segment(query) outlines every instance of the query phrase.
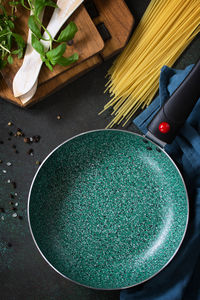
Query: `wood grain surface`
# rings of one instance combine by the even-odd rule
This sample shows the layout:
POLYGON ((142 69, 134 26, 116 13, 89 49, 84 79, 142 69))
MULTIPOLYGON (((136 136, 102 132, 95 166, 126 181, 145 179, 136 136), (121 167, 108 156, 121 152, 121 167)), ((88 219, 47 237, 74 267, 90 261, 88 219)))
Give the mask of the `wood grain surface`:
POLYGON ((111 37, 106 43, 106 47, 101 51, 101 55, 105 61, 123 48, 127 42, 134 24, 134 19, 129 9, 124 1, 120 0, 93 0, 97 8, 100 13, 98 17, 94 20, 95 24, 103 22, 110 33, 111 37))

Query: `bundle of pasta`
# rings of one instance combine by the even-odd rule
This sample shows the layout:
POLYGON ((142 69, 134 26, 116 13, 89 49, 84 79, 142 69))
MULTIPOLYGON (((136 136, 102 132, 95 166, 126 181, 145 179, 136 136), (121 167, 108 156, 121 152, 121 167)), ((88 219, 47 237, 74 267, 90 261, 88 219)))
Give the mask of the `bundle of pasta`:
POLYGON ((107 89, 111 95, 111 100, 105 106, 103 111, 111 107, 115 116, 112 121, 108 124, 107 128, 111 127, 116 124, 120 124, 125 118, 124 126, 139 108, 143 109, 150 104, 158 89, 159 85, 159 80, 160 70, 163 65, 172 66, 183 51, 200 31, 200 0, 152 0, 149 5, 128 44, 121 54, 114 63, 108 72, 109 78, 107 85, 107 89))

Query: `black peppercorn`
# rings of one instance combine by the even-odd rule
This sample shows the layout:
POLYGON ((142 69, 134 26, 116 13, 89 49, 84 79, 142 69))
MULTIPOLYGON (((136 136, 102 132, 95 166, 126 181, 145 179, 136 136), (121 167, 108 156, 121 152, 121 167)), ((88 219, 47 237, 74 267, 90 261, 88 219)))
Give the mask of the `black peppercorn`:
POLYGON ((33 142, 38 143, 40 140, 40 136, 38 134, 37 136, 33 136, 33 142))
POLYGON ((71 41, 70 39, 67 43, 68 46, 72 46, 74 42, 73 39, 71 41))
POLYGON ((16 188, 16 183, 15 182, 11 182, 12 185, 15 190, 16 188))
POLYGON ((27 152, 27 154, 32 155, 33 155, 33 149, 29 149, 27 152))

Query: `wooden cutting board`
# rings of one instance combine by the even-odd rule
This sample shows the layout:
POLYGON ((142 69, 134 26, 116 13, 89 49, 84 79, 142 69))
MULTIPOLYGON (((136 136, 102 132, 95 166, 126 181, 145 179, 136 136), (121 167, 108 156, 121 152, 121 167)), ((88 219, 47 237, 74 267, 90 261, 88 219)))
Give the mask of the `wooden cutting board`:
MULTIPOLYGON (((89 16, 83 4, 73 15, 68 21, 74 21, 78 27, 78 31, 74 39, 74 42, 72 46, 68 46, 66 52, 63 56, 69 56, 78 51, 79 57, 78 63, 80 63, 99 52, 104 48, 104 44, 103 40, 99 34, 96 27, 89 16)), ((21 65, 23 60, 19 60, 16 56, 12 65, 9 65, 1 71, 2 74, 9 88, 12 90, 12 83, 14 77, 21 65)), ((39 78, 39 84, 50 80, 73 66, 64 67, 57 65, 52 72, 44 65, 43 66, 39 78)), ((26 41, 28 32, 27 29, 27 22, 29 15, 26 10, 22 10, 18 12, 20 23, 18 23, 20 27, 19 31, 26 41), (24 31, 20 30, 25 27, 24 31)))
MULTIPOLYGON (((14 64, 7 67, 2 71, 2 73, 4 80, 0 80, 0 97, 1 97, 18 105, 23 107, 34 104, 54 92, 99 64, 119 51, 125 46, 134 24, 134 19, 127 6, 123 0, 93 0, 93 3, 97 11, 97 15, 91 15, 91 11, 87 9, 83 5, 74 13, 70 19, 76 23, 78 30, 72 46, 68 46, 66 53, 67 56, 73 54, 74 52, 78 52, 80 57, 78 62, 66 68, 57 65, 53 72, 49 71, 43 64, 39 77, 39 83, 37 91, 34 97, 26 104, 22 104, 19 98, 15 98, 12 92, 12 82, 15 75, 22 63, 22 60, 15 59, 14 64), (110 38, 104 42, 100 32, 99 31, 99 26, 103 23, 110 34, 110 38)), ((26 41, 28 31, 26 23, 29 15, 28 14, 24 15, 19 10, 20 17, 20 21, 18 24, 18 30, 24 37, 26 41), (21 29, 25 27, 25 31, 21 29)), ((45 16, 47 21, 50 17, 51 11, 49 11, 47 16, 45 16)))

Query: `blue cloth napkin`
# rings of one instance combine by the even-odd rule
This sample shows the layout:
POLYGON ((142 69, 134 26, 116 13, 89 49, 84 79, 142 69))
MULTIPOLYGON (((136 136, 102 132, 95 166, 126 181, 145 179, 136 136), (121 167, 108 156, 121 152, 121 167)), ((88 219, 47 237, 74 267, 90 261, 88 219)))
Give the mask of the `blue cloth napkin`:
MULTIPOLYGON (((186 183, 189 197, 190 212, 188 228, 182 245, 178 252, 168 266, 157 275, 145 283, 135 287, 121 291, 119 300, 200 300, 200 99, 199 99, 181 131, 172 144, 166 146, 165 149, 176 163, 182 174, 186 183)), ((134 120, 134 124, 144 133, 146 133, 148 124, 152 118, 161 106, 169 97, 180 84, 190 71, 194 65, 190 65, 184 70, 176 70, 164 66, 161 71, 160 80, 159 96, 153 101, 151 105, 134 120)))

